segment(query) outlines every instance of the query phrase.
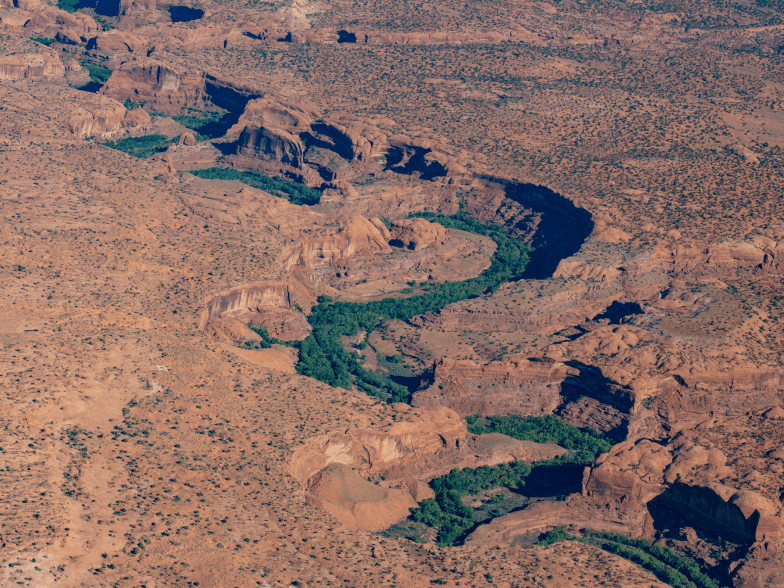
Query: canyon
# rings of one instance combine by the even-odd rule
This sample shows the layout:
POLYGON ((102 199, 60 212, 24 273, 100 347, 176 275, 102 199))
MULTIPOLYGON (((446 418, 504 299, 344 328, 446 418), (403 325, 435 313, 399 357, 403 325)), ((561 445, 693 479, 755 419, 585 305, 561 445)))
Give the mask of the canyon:
POLYGON ((1 254, 2 411, 1 583, 34 586, 546 585, 685 586, 672 571, 694 567, 698 581, 741 588, 782 587, 783 505, 781 293, 784 220, 779 199, 781 154, 780 33, 774 6, 737 10, 698 2, 673 9, 557 3, 421 5, 203 2, 192 7, 133 2, 54 6, 32 0, 0 6, 1 254), (455 499, 476 518, 452 544, 421 514, 444 501, 443 481, 455 473, 488 477, 524 464, 531 468, 525 483, 483 487, 455 499), (588 461, 564 440, 517 438, 511 429, 477 433, 477 424, 506 422, 558 424, 610 447, 588 461), (666 573, 638 554, 671 553, 666 573), (511 270, 509 242, 525 257, 511 270), (322 353, 330 378, 313 368, 322 353), (618 549, 619 536, 638 547, 618 549))

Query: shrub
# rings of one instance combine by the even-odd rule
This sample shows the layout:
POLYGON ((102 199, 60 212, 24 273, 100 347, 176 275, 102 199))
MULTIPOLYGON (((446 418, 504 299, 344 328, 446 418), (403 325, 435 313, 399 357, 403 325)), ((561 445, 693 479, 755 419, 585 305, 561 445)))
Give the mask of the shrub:
POLYGON ((105 145, 114 149, 122 151, 134 157, 143 158, 165 150, 169 144, 176 141, 176 139, 169 139, 164 135, 156 134, 137 137, 130 137, 114 142, 106 142, 105 145))
POLYGON ((258 173, 224 168, 215 167, 199 170, 194 170, 189 173, 205 179, 236 180, 279 197, 284 198, 295 204, 302 205, 313 205, 319 202, 321 195, 320 190, 306 186, 303 184, 283 179, 279 177, 272 178, 258 173))
POLYGON ((536 544, 539 545, 545 546, 566 540, 571 540, 572 536, 563 529, 563 527, 556 527, 556 528, 545 533, 541 534, 536 544))
POLYGON ((590 428, 579 428, 562 422, 554 415, 539 417, 512 415, 508 416, 496 416, 484 418, 479 415, 467 416, 468 431, 474 434, 501 433, 517 439, 533 441, 541 443, 555 443, 564 448, 576 452, 574 461, 589 464, 594 462, 597 456, 610 450, 613 444, 610 440, 603 435, 590 428))

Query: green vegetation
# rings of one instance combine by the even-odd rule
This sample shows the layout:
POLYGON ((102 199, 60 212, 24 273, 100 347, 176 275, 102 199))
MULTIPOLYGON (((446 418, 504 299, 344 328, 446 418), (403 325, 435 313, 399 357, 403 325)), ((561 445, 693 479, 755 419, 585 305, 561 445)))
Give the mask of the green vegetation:
POLYGON ((568 455, 530 465, 520 462, 471 469, 455 470, 444 476, 434 479, 430 484, 436 494, 435 499, 424 500, 417 509, 412 509, 411 519, 438 529, 438 543, 442 546, 449 546, 462 539, 477 521, 476 511, 462 503, 462 496, 478 494, 486 490, 501 487, 520 490, 524 494, 527 486, 533 487, 540 478, 549 474, 554 466, 592 464, 598 455, 609 450, 612 444, 601 435, 589 429, 581 429, 562 422, 551 415, 546 417, 524 417, 516 416, 482 419, 477 416, 467 418, 470 432, 476 434, 499 432, 519 439, 539 442, 556 443, 571 450, 568 455))
POLYGON ((478 296, 494 290, 503 283, 520 279, 528 261, 528 248, 517 242, 499 227, 480 223, 461 211, 452 217, 423 214, 421 216, 449 228, 454 228, 489 236, 498 244, 490 267, 479 276, 462 282, 448 282, 432 285, 426 294, 404 298, 391 298, 367 303, 329 302, 320 300, 309 318, 314 332, 301 343, 297 372, 334 386, 349 389, 353 383, 368 394, 394 402, 407 401, 410 394, 406 388, 364 369, 356 352, 349 352, 343 347, 342 336, 352 337, 363 330, 369 332, 381 323, 391 319, 406 320, 422 313, 439 309, 451 303, 478 296))
POLYGON ((125 152, 132 156, 140 158, 144 158, 156 153, 163 151, 172 143, 176 143, 176 138, 169 139, 164 135, 156 134, 137 137, 131 137, 113 142, 111 141, 104 143, 108 147, 125 152))
POLYGON ((71 13, 75 12, 80 8, 81 0, 59 0, 58 4, 58 8, 67 12, 71 13))
POLYGON ((261 341, 246 341, 243 346, 248 349, 259 349, 268 348, 274 344, 296 347, 296 342, 283 341, 269 335, 267 329, 263 327, 260 328, 249 326, 250 329, 255 332, 261 337, 261 341))
POLYGON ((81 65, 88 71, 91 81, 79 87, 73 86, 77 89, 90 92, 97 92, 109 78, 113 70, 86 62, 81 62, 81 65))
POLYGON ((302 184, 277 177, 271 178, 259 173, 214 167, 188 172, 205 179, 238 180, 252 187, 269 192, 279 197, 284 198, 295 204, 302 205, 312 205, 319 202, 321 195, 320 191, 302 184))
POLYGON ((576 462, 590 464, 601 454, 609 451, 613 444, 610 440, 603 435, 590 428, 580 428, 564 423, 552 414, 545 417, 529 417, 516 415, 484 417, 474 415, 466 418, 469 432, 475 434, 500 433, 521 440, 526 440, 541 443, 555 443, 564 448, 576 453, 576 462))
POLYGON ((221 111, 195 111, 197 114, 181 115, 173 116, 172 119, 195 132, 195 138, 200 141, 217 138, 224 135, 227 127, 219 122, 222 116, 221 111))
POLYGON ((635 540, 615 533, 597 532, 586 530, 584 538, 574 539, 592 545, 629 560, 653 573, 657 578, 675 588, 720 588, 718 584, 701 572, 699 567, 694 561, 681 556, 670 550, 653 544, 646 540, 635 540))
POLYGON ((97 65, 86 62, 82 62, 81 64, 88 72, 92 81, 103 85, 110 77, 113 70, 97 65))
POLYGON ((563 529, 563 527, 556 527, 556 528, 541 535, 537 541, 536 545, 546 546, 566 540, 571 540, 572 536, 563 529))
POLYGON ((54 39, 43 37, 31 37, 30 39, 33 41, 40 43, 44 45, 51 45, 54 41, 54 39))

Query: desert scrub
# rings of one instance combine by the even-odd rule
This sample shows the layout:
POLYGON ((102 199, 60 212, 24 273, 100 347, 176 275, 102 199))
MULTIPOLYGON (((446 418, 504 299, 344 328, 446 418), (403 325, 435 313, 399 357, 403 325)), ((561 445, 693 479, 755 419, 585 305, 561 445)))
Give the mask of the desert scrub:
POLYGON ((200 170, 194 170, 189 173, 205 179, 236 180, 279 197, 284 198, 297 205, 313 205, 319 202, 321 195, 321 191, 302 184, 277 177, 272 178, 258 173, 224 168, 214 167, 200 170))
POLYGON ((169 139, 165 135, 157 134, 138 137, 130 137, 114 142, 110 141, 103 144, 108 147, 125 152, 132 156, 140 158, 144 158, 159 152, 165 151, 169 144, 176 143, 177 138, 169 139))
POLYGON ((432 285, 426 294, 404 298, 392 298, 366 303, 330 302, 325 299, 315 306, 309 320, 314 330, 300 345, 300 360, 297 366, 297 372, 334 386, 350 389, 353 384, 368 394, 395 402, 408 401, 410 394, 408 389, 365 370, 355 356, 344 348, 341 337, 351 337, 364 330, 368 333, 385 321, 396 319, 405 321, 425 312, 437 310, 451 303, 492 292, 503 283, 520 279, 529 260, 529 247, 519 243, 499 226, 479 223, 462 211, 453 216, 419 215, 443 226, 485 235, 493 239, 497 245, 490 267, 477 277, 460 282, 448 282, 432 285))

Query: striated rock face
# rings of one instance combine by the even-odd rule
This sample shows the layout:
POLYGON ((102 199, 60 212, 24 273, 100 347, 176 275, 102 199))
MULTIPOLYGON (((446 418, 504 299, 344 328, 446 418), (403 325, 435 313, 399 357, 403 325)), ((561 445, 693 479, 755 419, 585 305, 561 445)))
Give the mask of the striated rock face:
MULTIPOLYGON (((384 156, 386 145, 386 134, 373 124, 352 117, 325 118, 317 121, 319 114, 317 107, 307 102, 299 102, 295 104, 284 103, 275 97, 267 96, 249 102, 238 122, 228 133, 240 133, 239 153, 245 155, 261 155, 300 169, 304 164, 305 143, 347 161, 363 161, 373 157, 384 156)), ((318 161, 313 162, 318 168, 318 161)))
POLYGON ((379 219, 368 220, 361 216, 355 215, 344 221, 342 228, 338 232, 302 240, 294 245, 287 255, 285 263, 286 267, 290 268, 298 264, 311 268, 331 265, 333 261, 345 259, 357 255, 365 255, 391 251, 388 242, 389 233, 379 219))
POLYGON ((239 139, 238 153, 245 155, 260 153, 276 161, 298 168, 303 166, 305 148, 299 137, 285 130, 278 128, 250 128, 246 127, 242 132, 239 139))
POLYGON ((142 101, 151 103, 164 108, 168 106, 174 107, 178 110, 184 106, 194 106, 205 99, 205 78, 201 72, 187 72, 183 74, 152 60, 146 59, 128 62, 115 69, 98 93, 121 101, 127 99, 138 102, 142 101))
POLYGON ((303 287, 293 279, 289 283, 270 282, 246 285, 219 293, 208 298, 200 318, 200 326, 217 339, 241 344, 245 341, 257 341, 260 337, 245 325, 266 329, 271 336, 283 340, 302 340, 309 334, 311 328, 303 314, 294 308, 294 291, 303 287))
POLYGON ((395 133, 393 121, 381 117, 365 120, 347 115, 321 115, 320 109, 307 101, 292 103, 285 99, 268 95, 250 99, 238 121, 227 134, 239 136, 238 154, 282 164, 281 169, 291 173, 292 168, 309 179, 308 183, 328 182, 337 194, 325 193, 325 200, 354 200, 358 198, 357 190, 346 181, 366 174, 371 170, 378 174, 385 168, 403 174, 417 173, 422 179, 462 185, 471 183, 472 175, 467 166, 476 167, 468 154, 457 152, 441 138, 429 136, 412 137, 395 133))
POLYGON ((317 436, 296 450, 291 459, 289 472, 303 487, 307 487, 312 477, 330 464, 342 464, 366 475, 379 473, 396 466, 434 454, 443 449, 459 447, 467 435, 467 426, 454 411, 444 407, 435 407, 416 410, 399 404, 401 420, 380 430, 368 429, 350 429, 346 431, 317 436))
POLYGON ((65 68, 57 55, 45 53, 43 54, 28 54, 0 56, 0 81, 8 80, 29 79, 49 79, 62 76, 65 72, 65 68))
POLYGON ((416 507, 417 503, 407 491, 380 487, 366 480, 353 470, 345 465, 337 463, 328 466, 313 476, 309 483, 308 490, 314 502, 332 514, 348 527, 361 529, 373 532, 381 531, 400 521, 410 514, 409 508, 416 507))
POLYGON ((201 317, 202 329, 206 324, 210 318, 223 318, 241 312, 268 307, 275 307, 288 309, 292 306, 288 283, 279 282, 265 282, 235 288, 210 296, 205 302, 205 308, 201 317))
POLYGON ((149 44, 147 40, 141 39, 125 31, 115 30, 111 31, 102 33, 91 39, 87 46, 88 49, 96 50, 111 53, 124 53, 145 52, 149 44))
POLYGON ((392 244, 405 247, 414 250, 418 250, 434 246, 444 245, 449 238, 449 230, 441 225, 433 223, 421 218, 412 218, 393 221, 391 230, 392 244))
POLYGON ((434 366, 434 384, 427 389, 415 393, 412 403, 416 406, 428 406, 439 405, 448 406, 463 416, 473 414, 493 415, 498 414, 520 414, 531 415, 552 414, 560 403, 560 384, 569 374, 577 374, 576 370, 556 361, 519 358, 510 358, 506 360, 481 364, 468 360, 441 359, 434 366))
POLYGON ((262 156, 300 169, 304 162, 305 147, 298 134, 305 132, 316 117, 316 108, 308 103, 295 105, 284 104, 272 97, 264 97, 249 101, 237 123, 229 130, 228 134, 239 134, 238 153, 250 156, 262 156))
POLYGON ((127 110, 121 104, 114 100, 98 97, 98 104, 84 103, 73 110, 69 122, 69 128, 77 137, 84 137, 102 135, 118 130, 121 126, 127 110))

